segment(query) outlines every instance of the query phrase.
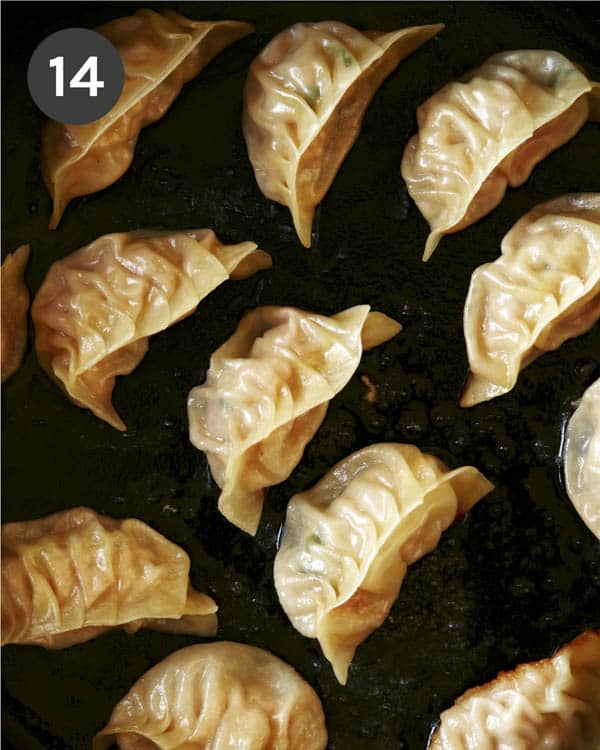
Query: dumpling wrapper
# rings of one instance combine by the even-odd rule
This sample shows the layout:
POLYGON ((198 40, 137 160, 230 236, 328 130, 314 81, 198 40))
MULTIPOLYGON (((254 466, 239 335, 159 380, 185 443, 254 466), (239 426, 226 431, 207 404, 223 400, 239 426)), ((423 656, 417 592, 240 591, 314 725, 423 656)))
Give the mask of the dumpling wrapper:
POLYGON ((252 63, 245 88, 244 131, 249 155, 259 187, 265 196, 290 208, 299 239, 305 247, 310 247, 312 222, 315 209, 327 192, 344 159, 359 135, 364 114, 378 87, 400 62, 441 30, 443 24, 407 28, 389 33, 374 31, 361 32, 336 20, 316 23, 298 23, 278 34, 252 63))
POLYGON ((261 269, 271 267, 271 258, 250 241, 228 246, 222 244, 211 230, 202 229, 177 232, 145 230, 106 235, 52 265, 33 302, 32 313, 36 331, 36 352, 41 365, 59 384, 74 403, 91 411, 117 429, 127 429, 110 402, 116 376, 130 373, 145 356, 150 336, 169 327, 192 313, 201 300, 225 280, 246 278, 261 269))
POLYGON ((588 332, 600 317, 600 194, 570 194, 539 205, 519 220, 505 236, 501 245, 502 254, 496 261, 482 265, 473 272, 464 310, 464 331, 471 372, 462 393, 461 406, 468 407, 507 393, 515 386, 520 371, 544 352, 555 350, 565 341, 588 332))
POLYGON ((568 423, 566 433, 563 457, 564 463, 564 474, 567 493, 576 510, 595 536, 600 540, 600 378, 585 391, 578 406, 568 423))
POLYGON ((212 354, 205 383, 191 390, 187 401, 191 444, 206 453, 213 477, 222 490, 218 506, 221 513, 236 526, 252 535, 256 533, 263 509, 265 488, 285 481, 300 461, 305 448, 323 421, 330 401, 348 382, 358 367, 363 350, 374 347, 392 338, 401 330, 401 325, 381 313, 371 312, 369 305, 360 305, 329 317, 289 307, 264 307, 253 310, 243 318, 233 336, 212 354))
POLYGON ((176 651, 143 675, 116 706, 107 725, 93 740, 92 750, 107 750, 115 741, 119 750, 187 750, 208 748, 215 750, 325 750, 328 738, 320 699, 307 682, 290 666, 263 649, 226 641, 192 646, 176 651))
POLYGON ((3 383, 19 369, 27 346, 27 311, 29 307, 30 296, 24 281, 24 273, 30 250, 29 245, 22 245, 14 253, 7 255, 0 269, 1 291, 1 319, 0 334, 1 340, 0 381, 3 383))
POLYGON ((108 114, 91 123, 80 125, 66 125, 49 119, 42 133, 42 174, 54 203, 49 227, 56 228, 68 204, 73 198, 97 192, 112 184, 126 172, 132 162, 135 146, 141 130, 163 117, 186 83, 196 76, 224 48, 251 33, 252 25, 235 21, 192 21, 170 10, 159 13, 148 9, 141 9, 131 16, 116 19, 95 29, 115 46, 123 62, 125 74, 124 88, 117 102, 108 114))
POLYGON ((215 636, 217 628, 217 606, 211 598, 194 590, 189 581, 190 559, 182 549, 141 521, 134 519, 114 520, 86 508, 75 508, 36 520, 2 525, 2 644, 32 644, 58 649, 84 642, 112 628, 120 628, 134 634, 141 627, 200 636, 215 636))
POLYGON ((280 603, 295 628, 306 637, 317 638, 340 683, 345 685, 349 666, 358 645, 383 623, 397 597, 408 566, 434 549, 442 532, 493 489, 493 485, 475 468, 468 466, 451 471, 439 460, 410 445, 381 443, 359 450, 337 464, 312 488, 293 497, 288 505, 283 538, 274 563, 274 580, 280 603))
POLYGON ((600 746, 600 630, 589 630, 562 648, 551 658, 521 665, 509 672, 501 672, 496 679, 484 685, 469 690, 441 715, 441 723, 431 738, 429 750, 550 750, 598 750, 600 746))
POLYGON ((443 235, 456 232, 474 223, 491 211, 500 203, 508 186, 517 187, 526 181, 537 163, 573 137, 588 119, 600 120, 600 85, 592 83, 578 67, 558 52, 543 50, 520 50, 496 54, 460 81, 448 84, 417 109, 418 133, 409 142, 403 155, 401 171, 411 196, 430 225, 431 232, 427 240, 423 260, 430 258, 443 235))

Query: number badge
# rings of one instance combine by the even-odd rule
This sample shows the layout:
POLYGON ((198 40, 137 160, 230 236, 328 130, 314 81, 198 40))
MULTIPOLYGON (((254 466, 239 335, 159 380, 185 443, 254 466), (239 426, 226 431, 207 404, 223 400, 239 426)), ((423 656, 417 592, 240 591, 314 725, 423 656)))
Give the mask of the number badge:
POLYGON ((54 33, 43 40, 33 53, 28 67, 28 84, 31 95, 38 107, 49 117, 59 122, 70 125, 85 124, 98 119, 110 111, 120 96, 124 83, 123 63, 117 51, 110 41, 97 32, 79 28, 71 28, 54 33))

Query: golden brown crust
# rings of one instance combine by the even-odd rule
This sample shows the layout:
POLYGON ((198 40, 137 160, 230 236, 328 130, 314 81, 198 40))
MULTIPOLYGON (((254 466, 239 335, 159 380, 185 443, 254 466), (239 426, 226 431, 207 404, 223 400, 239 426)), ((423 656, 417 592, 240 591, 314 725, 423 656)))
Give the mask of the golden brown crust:
POLYGON ((558 650, 551 658, 520 665, 513 670, 499 673, 495 679, 484 685, 469 689, 453 705, 442 714, 441 723, 432 736, 428 750, 529 750, 551 747, 555 750, 596 750, 600 745, 600 630, 589 630, 558 650))

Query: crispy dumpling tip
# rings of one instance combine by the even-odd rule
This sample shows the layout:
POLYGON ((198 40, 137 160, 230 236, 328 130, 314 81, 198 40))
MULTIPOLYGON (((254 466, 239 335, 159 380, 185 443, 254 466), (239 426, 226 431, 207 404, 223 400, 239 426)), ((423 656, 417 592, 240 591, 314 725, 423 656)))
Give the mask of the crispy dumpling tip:
POLYGON ((402 325, 398 322, 383 313, 372 311, 368 315, 361 332, 361 338, 363 350, 369 350, 378 346, 390 340, 402 331, 402 325))
POLYGON ((297 23, 276 36, 251 64, 245 89, 244 132, 249 156, 260 189, 266 197, 290 208, 297 236, 305 247, 310 247, 312 222, 315 209, 327 192, 347 154, 358 137, 365 111, 379 86, 400 62, 441 30, 443 24, 407 28, 389 33, 374 31, 361 32, 336 20, 316 23, 297 23))
POLYGON ((505 750, 512 748, 523 750, 539 750, 546 747, 555 750, 597 750, 600 746, 600 630, 589 630, 556 652, 553 657, 517 666, 514 670, 500 673, 495 680, 467 691, 448 709, 442 713, 440 724, 431 737, 429 750, 505 750))
POLYGON ((30 298, 29 293, 24 281, 24 274, 29 256, 30 249, 29 245, 22 245, 13 253, 7 255, 0 268, 1 294, 1 321, 0 332, 1 342, 0 381, 3 383, 19 369, 27 346, 27 314, 30 298))
POLYGON ((131 373, 143 358, 147 350, 149 337, 193 313, 200 301, 228 278, 244 278, 271 265, 271 257, 251 242, 223 246, 212 230, 202 229, 177 232, 146 230, 106 235, 52 265, 33 302, 32 313, 36 334, 36 350, 40 364, 61 387, 75 404, 88 409, 117 429, 126 430, 125 425, 112 406, 111 399, 117 376, 131 373))
POLYGON ((598 90, 579 68, 558 52, 543 50, 520 50, 496 54, 461 80, 446 85, 417 109, 418 134, 411 138, 404 152, 401 170, 410 195, 429 224, 431 231, 426 243, 423 261, 430 258, 443 235, 457 232, 481 219, 500 203, 508 186, 517 187, 526 181, 537 163, 573 137, 588 119, 599 119, 598 90))
POLYGON ((501 255, 496 261, 482 265, 473 272, 464 310, 464 329, 470 372, 460 402, 462 407, 469 407, 509 392, 516 383, 520 370, 546 351, 556 350, 564 341, 588 332, 600 317, 600 194, 569 194, 539 205, 519 220, 502 240, 501 255))
POLYGON ((206 453, 213 477, 221 489, 219 509, 227 519, 248 533, 255 534, 260 520, 266 488, 284 481, 300 461, 304 450, 324 419, 329 402, 347 383, 357 369, 364 348, 378 345, 396 335, 401 328, 395 321, 380 313, 369 312, 369 305, 360 305, 329 317, 289 307, 262 307, 248 313, 241 321, 236 332, 212 355, 205 383, 191 390, 188 400, 190 439, 193 445, 206 453))
POLYGON ((576 510, 594 535, 600 540, 600 378, 586 390, 567 426, 563 452, 564 476, 567 493, 576 510))
POLYGON ((112 628, 121 628, 133 634, 141 627, 200 636, 215 636, 217 628, 217 606, 211 598, 194 590, 189 581, 190 559, 182 549, 141 521, 134 519, 117 520, 103 516, 87 508, 75 508, 40 519, 2 525, 2 644, 33 644, 56 649, 84 642, 112 628))
POLYGON ((252 33, 253 27, 246 23, 234 21, 192 21, 172 11, 157 12, 142 8, 131 16, 116 19, 96 29, 115 46, 123 62, 125 73, 124 88, 116 104, 106 115, 91 123, 80 125, 67 125, 48 119, 42 133, 42 175, 53 201, 53 210, 49 225, 52 230, 56 228, 68 204, 73 198, 94 193, 111 185, 126 172, 132 161, 137 140, 142 129, 163 117, 186 83, 192 79, 217 55, 227 46, 252 33))
POLYGON ((195 645, 176 651, 143 675, 117 704, 106 727, 95 736, 92 750, 108 750, 115 742, 119 750, 187 750, 209 748, 241 748, 253 750, 324 750, 328 741, 322 705, 315 691, 292 667, 263 649, 237 643, 224 641, 209 644, 195 645))
POLYGON ((493 490, 493 486, 475 467, 467 466, 451 471, 438 459, 410 445, 383 443, 363 448, 338 463, 312 488, 293 497, 288 505, 282 542, 275 558, 274 581, 280 603, 295 628, 304 636, 317 639, 339 682, 346 685, 348 669, 359 644, 384 622, 399 593, 408 566, 434 549, 443 531, 464 515, 483 497, 493 490))

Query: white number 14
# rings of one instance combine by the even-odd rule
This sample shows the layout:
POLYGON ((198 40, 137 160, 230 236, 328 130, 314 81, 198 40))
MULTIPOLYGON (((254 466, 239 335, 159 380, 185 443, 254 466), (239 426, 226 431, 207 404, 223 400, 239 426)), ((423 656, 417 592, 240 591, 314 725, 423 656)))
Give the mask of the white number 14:
MULTIPOLYGON (((99 88, 104 88, 104 81, 98 81, 98 58, 90 55, 84 63, 71 79, 69 83, 69 88, 88 88, 90 96, 96 97, 99 88), (89 80, 84 80, 84 77, 89 74, 89 80)), ((56 69, 55 80, 55 96, 60 97, 64 96, 64 57, 61 56, 50 59, 48 67, 56 69)))

